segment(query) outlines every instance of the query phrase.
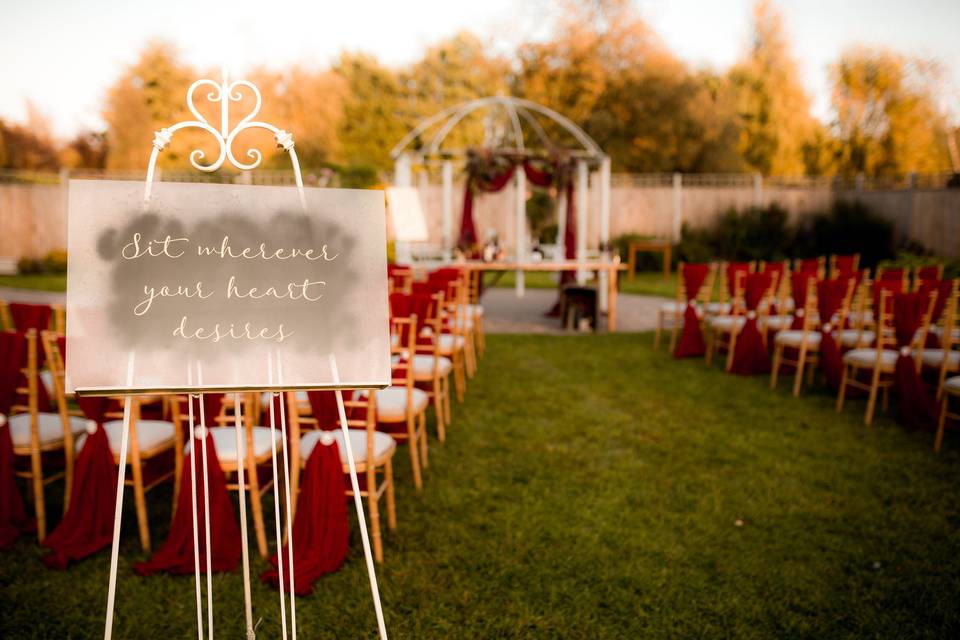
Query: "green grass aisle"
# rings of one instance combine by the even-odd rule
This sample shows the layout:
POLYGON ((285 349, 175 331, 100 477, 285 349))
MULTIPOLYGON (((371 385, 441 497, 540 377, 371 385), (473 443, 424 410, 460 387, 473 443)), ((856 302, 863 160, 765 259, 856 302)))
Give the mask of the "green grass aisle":
MULTIPOLYGON (((789 397, 788 384, 771 393, 765 379, 743 379, 706 368, 701 360, 678 362, 650 348, 650 334, 591 336, 488 336, 488 352, 442 446, 433 438, 423 493, 414 493, 405 449, 397 453, 399 531, 385 536, 386 564, 378 569, 388 627, 394 638, 878 637, 956 637, 960 626, 960 438, 948 437, 942 457, 932 455, 932 435, 909 433, 888 418, 880 418, 871 431, 861 424, 863 404, 856 400, 838 417, 830 394, 813 392, 798 400, 789 397)), ((101 634, 108 562, 105 552, 62 573, 45 570, 34 541, 25 539, 0 557, 0 637, 94 637, 101 634)), ((118 593, 117 637, 189 637, 195 632, 193 578, 135 577, 129 565, 140 557, 132 508, 126 515, 118 593)), ((297 599, 300 637, 373 637, 375 625, 356 527, 350 557, 342 571, 320 580, 312 597, 297 599)), ((215 577, 216 631, 220 637, 239 637, 243 626, 240 573, 215 577)), ((264 617, 259 637, 279 637, 277 593, 255 586, 255 615, 264 617)), ((169 491, 150 498, 155 542, 163 540, 169 515, 169 491)))

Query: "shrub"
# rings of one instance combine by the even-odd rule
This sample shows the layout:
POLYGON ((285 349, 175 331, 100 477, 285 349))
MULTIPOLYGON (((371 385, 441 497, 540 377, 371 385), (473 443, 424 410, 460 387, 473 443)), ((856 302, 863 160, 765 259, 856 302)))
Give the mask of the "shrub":
POLYGON ((19 274, 24 275, 30 275, 42 273, 43 269, 43 264, 40 259, 32 257, 21 257, 17 263, 17 269, 19 274))
POLYGON ((43 261, 43 269, 45 273, 58 274, 63 274, 67 272, 67 252, 64 250, 53 250, 44 256, 43 261))
MULTIPOLYGON (((629 233, 614 237, 610 242, 611 248, 618 253, 622 261, 626 262, 628 259, 629 247, 630 243, 645 240, 651 240, 652 236, 633 233, 629 233)), ((637 254, 636 261, 638 271, 658 271, 662 269, 662 255, 657 253, 642 252, 637 254)), ((676 264, 676 257, 674 256, 672 261, 676 264)))
POLYGON ((799 230, 795 249, 797 257, 810 257, 820 255, 861 253, 860 264, 862 268, 874 268, 883 260, 892 259, 896 253, 893 224, 873 213, 866 205, 859 201, 837 200, 833 204, 829 213, 816 215, 806 219, 799 230))
POLYGON ((681 241, 677 252, 681 259, 691 262, 701 262, 713 259, 736 260, 783 260, 791 254, 795 233, 789 224, 787 211, 775 203, 765 208, 751 207, 741 213, 732 207, 721 214, 710 226, 703 229, 692 229, 685 225, 682 230, 681 241))

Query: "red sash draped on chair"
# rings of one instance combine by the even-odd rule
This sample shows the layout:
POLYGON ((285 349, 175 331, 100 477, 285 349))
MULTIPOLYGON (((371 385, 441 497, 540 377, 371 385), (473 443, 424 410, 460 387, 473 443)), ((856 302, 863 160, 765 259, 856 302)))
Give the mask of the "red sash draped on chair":
MULTIPOLYGON (((17 485, 15 473, 15 459, 9 425, 5 424, 0 427, 0 550, 9 547, 21 533, 32 531, 34 526, 33 519, 27 516, 22 496, 17 485)), ((16 389, 21 376, 21 369, 26 353, 26 340, 22 334, 13 332, 0 332, 0 414, 9 415, 10 408, 16 401, 16 389)))
POLYGON ((749 274, 751 264, 743 262, 735 263, 728 263, 726 269, 727 293, 732 298, 735 296, 736 276, 739 273, 749 274))
POLYGON ((797 273, 804 274, 808 277, 812 276, 817 278, 819 274, 820 263, 818 258, 812 258, 810 259, 804 259, 800 260, 798 269, 796 271, 797 273))
POLYGON ((794 303, 794 314, 791 326, 791 330, 802 330, 804 321, 803 315, 807 297, 808 280, 812 277, 816 278, 816 269, 812 273, 800 271, 792 274, 791 279, 791 286, 792 296, 794 303))
MULTIPOLYGON (((841 347, 833 337, 831 319, 839 311, 846 293, 850 276, 820 281, 817 286, 818 304, 818 312, 821 323, 821 341, 819 349, 819 356, 820 366, 829 387, 835 390, 839 389, 843 366, 841 347)), ((861 391, 850 386, 846 392, 849 398, 861 391)))
POLYGON ((834 260, 835 268, 837 273, 831 275, 835 277, 848 277, 854 274, 857 257, 856 255, 835 255, 834 260))
POLYGON ((191 465, 196 464, 196 517, 200 532, 198 543, 201 571, 206 571, 206 556, 208 552, 204 532, 204 495, 203 478, 205 471, 208 477, 209 491, 211 543, 213 547, 211 555, 211 567, 214 572, 233 571, 239 562, 241 554, 240 532, 211 435, 206 433, 207 469, 203 468, 200 454, 202 444, 196 439, 190 453, 186 457, 181 476, 181 487, 175 516, 168 536, 162 547, 153 554, 149 561, 134 564, 133 569, 138 575, 145 576, 162 571, 174 574, 194 573, 193 505, 194 497, 191 491, 191 465))
POLYGON ((920 325, 929 301, 929 294, 922 292, 896 294, 893 299, 894 323, 897 342, 900 352, 896 363, 895 384, 899 396, 902 421, 909 427, 914 429, 931 430, 935 428, 939 415, 938 407, 934 395, 918 373, 910 345, 920 325))
MULTIPOLYGON (((922 280, 918 289, 922 293, 928 294, 932 291, 937 291, 937 296, 930 320, 931 327, 939 321, 948 302, 949 302, 952 291, 953 280, 922 280)), ((932 349, 941 348, 941 343, 939 337, 930 331, 927 335, 924 347, 932 349)))
MULTIPOLYGON (((337 406, 336 395, 334 391, 321 390, 323 391, 308 391, 307 393, 311 409, 312 416, 317 420, 317 428, 323 430, 327 431, 340 429, 338 405, 337 406)), ((345 408, 349 420, 351 408, 345 408)))
MULTIPOLYGON (((343 469, 337 444, 334 442, 328 446, 318 443, 307 462, 303 477, 293 529, 294 593, 302 596, 311 594, 314 582, 322 575, 336 571, 341 567, 347 555, 349 543, 349 525, 343 479, 343 469)), ((260 580, 276 588, 281 588, 278 567, 281 558, 274 554, 269 561, 272 567, 263 572, 260 580)), ((283 589, 289 592, 289 545, 284 545, 282 552, 284 575, 283 589)))
POLYGON ((682 274, 684 289, 687 299, 684 311, 683 326, 680 337, 673 354, 675 358, 698 357, 705 354, 706 348, 695 303, 698 295, 709 272, 710 266, 706 264, 684 264, 682 274))
POLYGON ((754 273, 746 275, 745 290, 744 294, 747 311, 745 323, 737 337, 730 372, 742 375, 751 375, 769 373, 771 366, 769 354, 757 324, 757 309, 771 283, 770 275, 766 273, 754 273))
POLYGON ((43 331, 50 328, 50 322, 52 315, 52 309, 49 305, 20 303, 10 303, 9 307, 12 320, 15 327, 18 332, 25 332, 29 329, 34 329, 38 331, 43 331))

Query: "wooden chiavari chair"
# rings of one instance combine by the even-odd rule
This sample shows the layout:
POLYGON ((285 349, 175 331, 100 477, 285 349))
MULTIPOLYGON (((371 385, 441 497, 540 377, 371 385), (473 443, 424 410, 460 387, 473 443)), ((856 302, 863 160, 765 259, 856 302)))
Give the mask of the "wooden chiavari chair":
POLYGON ((24 333, 4 332, 0 339, 12 341, 26 340, 27 363, 22 370, 27 385, 18 389, 21 398, 25 398, 26 404, 16 404, 12 406, 8 421, 14 456, 29 457, 30 463, 29 469, 15 471, 17 476, 25 478, 30 482, 36 515, 38 540, 42 541, 46 537, 47 529, 44 486, 64 477, 64 514, 68 508, 72 486, 76 439, 86 429, 87 419, 66 414, 62 405, 57 413, 40 411, 39 402, 39 353, 38 336, 36 330, 30 329, 24 333), (64 459, 63 469, 50 473, 44 472, 44 458, 55 452, 62 452, 64 459))
POLYGON ((877 267, 874 282, 899 282, 903 292, 909 291, 909 269, 901 267, 877 267))
POLYGON ((859 269, 860 257, 859 253, 847 255, 830 255, 829 260, 829 277, 834 278, 846 273, 856 273, 859 269))
MULTIPOLYGON (((244 465, 244 489, 249 496, 258 548, 261 557, 267 557, 267 539, 263 513, 262 496, 273 487, 272 477, 261 483, 259 467, 271 464, 274 448, 279 452, 284 445, 278 414, 276 428, 272 430, 267 426, 258 426, 261 413, 261 395, 257 393, 228 394, 221 395, 219 410, 214 417, 204 415, 207 428, 213 440, 220 466, 227 478, 226 489, 240 492, 238 468, 240 464, 244 465), (241 442, 241 452, 237 451, 235 403, 239 395, 239 404, 242 416, 241 427, 243 431, 241 442)), ((184 406, 189 400, 185 397, 179 397, 177 405, 184 406)), ((198 425, 200 416, 196 410, 193 417, 198 425)))
POLYGON ((374 392, 378 429, 390 434, 396 441, 408 443, 416 490, 422 489, 422 478, 421 467, 428 467, 428 442, 426 424, 426 411, 430 401, 427 392, 415 387, 413 359, 416 352, 417 320, 416 315, 405 318, 391 317, 391 334, 398 337, 391 340, 392 373, 391 386, 374 392))
MULTIPOLYGON (((678 276, 675 300, 661 305, 657 315, 657 324, 654 341, 654 348, 658 349, 660 344, 662 331, 666 328, 671 330, 669 349, 672 353, 676 345, 677 336, 683 322, 683 317, 687 302, 687 295, 685 290, 683 273, 686 264, 681 261, 678 265, 678 276)), ((697 295, 696 302, 705 308, 709 304, 713 289, 717 268, 716 263, 710 263, 707 275, 697 295)))
POLYGON ((942 280, 944 267, 943 264, 930 265, 918 266, 914 269, 913 276, 913 291, 919 291, 923 283, 928 282, 938 281, 942 280))
MULTIPOLYGON (((878 393, 882 392, 882 409, 886 410, 889 399, 889 391, 894 383, 894 374, 899 354, 893 321, 893 292, 882 288, 878 297, 875 348, 856 348, 843 355, 843 370, 836 405, 837 412, 842 411, 847 387, 859 388, 869 393, 864 421, 868 426, 872 425, 878 393), (860 381, 857 376, 863 372, 869 373, 869 382, 860 381)), ((916 367, 920 368, 919 347, 924 343, 937 294, 931 291, 919 328, 912 345, 916 367)))
POLYGON ((960 420, 960 410, 952 413, 949 409, 949 404, 951 400, 960 400, 960 376, 955 376, 946 380, 941 388, 941 395, 940 400, 941 404, 937 431, 935 436, 934 449, 935 453, 939 453, 941 448, 947 419, 960 420))
POLYGON ((765 347, 767 343, 767 336, 763 328, 767 323, 767 317, 772 307, 772 302, 779 283, 780 271, 769 272, 769 282, 759 302, 754 310, 749 309, 746 297, 746 279, 754 273, 743 274, 742 296, 743 306, 742 321, 738 320, 730 324, 729 331, 722 332, 729 335, 726 347, 726 364, 724 369, 728 372, 732 370, 737 340, 746 323, 747 317, 751 313, 755 314, 758 329, 765 347))
POLYGON ((937 399, 940 399, 944 385, 948 375, 960 371, 960 343, 960 336, 957 332, 958 301, 960 285, 960 279, 955 279, 950 286, 950 290, 945 299, 941 316, 942 324, 937 332, 940 342, 940 348, 923 348, 921 352, 921 359, 922 367, 938 370, 937 383, 937 399))
POLYGON ((874 342, 875 332, 869 329, 873 324, 873 314, 869 307, 873 283, 868 278, 863 278, 855 287, 855 292, 847 319, 846 326, 838 325, 838 329, 833 333, 841 348, 855 348, 868 347, 874 342))
POLYGON ((817 307, 817 301, 816 278, 811 276, 808 280, 806 298, 803 308, 803 321, 802 328, 798 330, 785 329, 777 332, 774 339, 774 351, 771 372, 770 388, 775 390, 782 365, 795 366, 795 378, 793 388, 793 397, 799 397, 805 366, 814 367, 817 361, 821 334, 816 330, 818 323, 816 315, 817 307), (784 356, 785 348, 797 349, 798 354, 795 361, 784 356))
POLYGON ((483 272, 479 270, 465 270, 465 276, 467 279, 467 286, 468 296, 466 313, 471 318, 473 331, 476 339, 477 354, 481 357, 485 354, 485 338, 483 318, 484 318, 484 310, 480 302, 481 286, 482 282, 483 272))
MULTIPOLYGON (((456 395, 458 402, 463 402, 466 387, 467 371, 467 337, 465 333, 466 322, 465 318, 466 310, 464 306, 458 303, 458 299, 462 294, 462 288, 459 282, 446 284, 440 315, 441 322, 440 335, 436 338, 440 355, 450 360, 452 365, 456 395)), ((433 327, 425 327, 424 332, 434 331, 433 327)))
POLYGON ((707 347, 705 357, 708 366, 712 364, 714 354, 726 347, 728 354, 728 362, 732 351, 732 336, 746 323, 746 311, 744 299, 746 271, 736 271, 733 276, 733 283, 732 298, 729 309, 729 313, 713 317, 706 324, 707 347))
POLYGON ((719 281, 718 300, 709 302, 704 309, 705 313, 708 317, 727 315, 731 312, 737 273, 753 273, 756 267, 756 262, 724 262, 718 263, 719 281))
POLYGON ((790 313, 793 309, 793 301, 791 295, 791 273, 789 260, 780 262, 766 262, 762 263, 761 271, 775 275, 777 283, 769 302, 773 307, 764 309, 763 322, 761 329, 766 339, 768 332, 774 332, 789 328, 793 321, 793 317, 790 313))
MULTIPOLYGON (((383 549, 379 505, 380 498, 385 497, 387 513, 387 525, 390 530, 396 530, 396 515, 392 460, 396 447, 396 441, 388 434, 377 430, 376 404, 371 394, 349 396, 345 394, 343 403, 347 419, 348 431, 358 477, 363 480, 360 484, 361 496, 367 499, 369 519, 374 556, 378 562, 383 562, 383 549)), ((300 475, 314 449, 319 445, 325 446, 332 442, 337 442, 344 475, 349 473, 349 466, 342 429, 320 430, 317 418, 306 415, 309 411, 309 402, 306 409, 294 394, 288 392, 287 397, 291 444, 291 494, 293 498, 291 509, 291 522, 295 516, 300 489, 300 475)), ((348 484, 345 489, 345 495, 354 496, 348 484)))
POLYGON ((794 259, 793 264, 793 272, 808 274, 815 277, 818 281, 826 278, 826 259, 823 255, 815 258, 798 259, 794 259))
MULTIPOLYGON (((125 480, 125 485, 133 487, 141 547, 146 552, 150 551, 151 545, 146 493, 172 477, 174 486, 172 502, 172 509, 176 508, 180 487, 184 443, 182 421, 176 403, 169 398, 159 398, 165 413, 169 414, 170 420, 142 419, 141 410, 143 404, 156 402, 159 397, 133 397, 129 433, 127 463, 131 476, 125 480), (172 469, 169 464, 169 457, 173 458, 172 469)), ((65 387, 65 369, 61 344, 62 338, 53 332, 43 332, 43 344, 51 374, 53 387, 62 420, 81 420, 68 406, 68 398, 65 387)), ((123 427, 122 412, 111 411, 104 414, 104 418, 113 416, 118 419, 104 421, 102 425, 115 461, 118 464, 123 427)), ((78 452, 83 447, 86 438, 85 434, 76 439, 78 452)), ((117 399, 115 404, 122 405, 122 399, 117 399)))
POLYGON ((412 269, 408 267, 399 265, 388 265, 388 293, 411 293, 414 276, 412 269))

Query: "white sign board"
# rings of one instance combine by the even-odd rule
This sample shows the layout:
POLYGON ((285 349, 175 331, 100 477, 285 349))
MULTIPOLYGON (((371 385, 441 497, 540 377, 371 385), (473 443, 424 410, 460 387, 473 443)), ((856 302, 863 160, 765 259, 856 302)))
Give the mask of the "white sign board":
POLYGON ((156 183, 148 208, 143 206, 144 182, 71 180, 69 187, 67 327, 67 389, 90 394, 185 392, 196 389, 234 391, 261 389, 372 388, 390 385, 384 201, 382 191, 305 189, 305 210, 295 188, 212 184, 156 183), (335 356, 340 383, 336 385, 329 355, 335 356))
POLYGON ((391 186, 386 189, 388 208, 393 225, 394 239, 399 242, 423 242, 428 240, 428 233, 419 194, 416 188, 391 186))

